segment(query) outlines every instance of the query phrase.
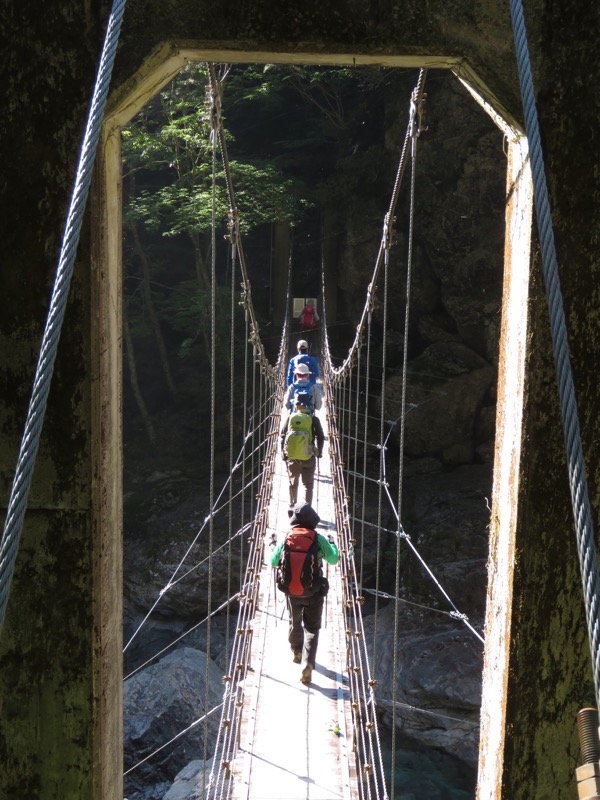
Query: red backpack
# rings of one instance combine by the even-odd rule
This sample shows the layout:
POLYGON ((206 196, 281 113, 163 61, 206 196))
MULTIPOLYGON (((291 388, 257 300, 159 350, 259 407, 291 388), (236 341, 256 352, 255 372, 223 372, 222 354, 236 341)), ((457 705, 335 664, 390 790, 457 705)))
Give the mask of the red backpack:
POLYGON ((299 323, 304 328, 312 328, 316 327, 315 315, 315 311, 314 306, 310 305, 305 305, 301 313, 299 323))
POLYGON ((277 586, 279 590, 289 595, 299 597, 309 597, 320 591, 322 587, 322 572, 317 535, 314 530, 301 527, 294 527, 287 534, 282 550, 277 576, 277 586))

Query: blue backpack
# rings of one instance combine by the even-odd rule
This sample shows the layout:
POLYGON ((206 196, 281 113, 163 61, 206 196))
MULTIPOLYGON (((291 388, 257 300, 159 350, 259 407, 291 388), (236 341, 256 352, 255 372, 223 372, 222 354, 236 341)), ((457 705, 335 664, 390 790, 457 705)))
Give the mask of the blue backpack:
POLYGON ((311 386, 315 385, 313 384, 306 386, 299 386, 296 382, 292 384, 292 390, 290 399, 292 406, 292 410, 296 411, 296 399, 299 394, 306 394, 306 407, 308 414, 313 415, 315 410, 311 386))

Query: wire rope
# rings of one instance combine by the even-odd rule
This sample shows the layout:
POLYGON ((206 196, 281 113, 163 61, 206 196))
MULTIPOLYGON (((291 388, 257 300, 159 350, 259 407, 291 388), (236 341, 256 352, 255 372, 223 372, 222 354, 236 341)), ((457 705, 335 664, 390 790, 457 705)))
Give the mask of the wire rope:
MULTIPOLYGON (((379 589, 381 570, 381 536, 383 493, 387 483, 384 479, 386 443, 384 439, 386 390, 387 348, 388 291, 389 280, 389 257, 392 238, 391 223, 386 226, 385 246, 384 250, 383 291, 382 349, 381 390, 379 405, 380 418, 379 433, 379 471, 377 485, 377 519, 376 542, 376 589, 379 589)), ((378 595, 375 595, 375 602, 373 636, 372 664, 377 664, 378 614, 378 595)))
MULTIPOLYGON (((212 508, 205 518, 202 525, 198 531, 179 562, 166 585, 161 589, 157 598, 154 603, 123 648, 123 653, 125 653, 153 612, 162 598, 169 589, 178 582, 174 579, 200 536, 208 524, 212 516, 224 507, 219 508, 212 508)), ((232 476, 230 475, 227 480, 215 502, 218 503, 219 499, 223 496, 232 476)), ((248 438, 247 434, 242 451, 248 438)))
MULTIPOLYGON (((395 595, 397 599, 400 592, 401 536, 402 502, 406 393, 408 352, 410 300, 411 294, 412 261, 414 230, 415 183, 416 173, 417 141, 420 133, 417 122, 419 97, 413 95, 411 105, 411 116, 412 156, 409 211, 409 223, 404 333, 400 425, 398 471, 398 497, 397 501, 398 533, 396 544, 395 595)), ((391 759, 391 774, 395 776, 396 752, 396 717, 397 683, 394 679, 392 690, 392 736, 391 759)), ((398 644, 400 604, 396 599, 394 611, 394 623, 393 674, 397 675, 398 663, 398 644)), ((394 781, 392 779, 391 796, 392 800, 395 795, 394 781)))
MULTIPOLYGON (((215 85, 211 83, 212 94, 211 119, 211 131, 210 135, 212 163, 211 186, 211 294, 210 345, 210 463, 209 504, 212 509, 214 503, 215 477, 215 427, 216 405, 216 266, 217 259, 216 242, 217 217, 216 219, 217 192, 217 148, 220 111, 219 98, 216 93, 215 85)), ((208 620, 206 639, 205 687, 205 711, 209 708, 210 687, 211 619, 213 575, 214 517, 211 513, 209 525, 209 552, 207 598, 208 620)), ((206 764, 208 756, 208 716, 205 712, 205 721, 203 743, 203 759, 206 764)), ((202 794, 206 792, 206 773, 203 769, 202 794)))
MULTIPOLYGON (((230 289, 230 349, 229 353, 230 365, 230 377, 229 392, 230 396, 229 415, 230 422, 229 429, 229 469, 232 473, 234 461, 234 429, 233 422, 235 415, 235 363, 236 359, 235 344, 235 335, 236 331, 235 320, 236 305, 235 300, 236 272, 236 248, 233 225, 230 220, 230 257, 231 271, 230 278, 231 282, 230 289)), ((229 540, 231 543, 233 530, 233 482, 229 481, 229 513, 228 522, 229 540)), ((225 653, 229 658, 230 636, 230 608, 228 604, 226 618, 225 653)), ((228 566, 227 575, 227 596, 231 595, 231 570, 228 566)), ((228 550, 228 565, 232 564, 232 550, 231 545, 228 550)))
POLYGON ((535 207, 542 254, 542 266, 549 308, 553 351, 557 376, 563 429, 567 455, 570 489, 574 518, 588 634, 592 660, 596 705, 600 708, 600 590, 590 502, 569 352, 565 317, 552 224, 550 204, 545 172, 523 9, 521 0, 511 0, 510 6, 522 102, 532 170, 535 207))
MULTIPOLYGON (((332 369, 332 377, 335 381, 342 373, 351 368, 356 350, 369 315, 372 310, 373 299, 377 286, 377 281, 385 253, 387 239, 390 228, 393 224, 399 192, 406 165, 407 155, 412 136, 412 124, 409 120, 402 148, 388 210, 384 218, 383 232, 371 280, 367 288, 367 296, 353 342, 344 361, 340 367, 332 369)), ((416 86, 411 97, 422 98, 426 71, 421 68, 416 86)))
MULTIPOLYGON (((349 475, 352 479, 352 505, 349 511, 352 520, 356 519, 356 499, 358 495, 357 489, 358 485, 358 465, 359 443, 359 409, 360 397, 362 354, 362 338, 357 349, 356 366, 357 375, 356 380, 356 388, 354 422, 354 430, 353 434, 355 442, 353 464, 353 476, 349 471, 349 475)), ((363 572, 363 564, 364 554, 361 546, 360 551, 359 580, 359 585, 362 586, 363 572)))
MULTIPOLYGON (((366 360, 365 383, 366 388, 365 395, 365 406, 363 430, 363 440, 366 445, 368 437, 369 403, 370 399, 369 386, 371 374, 370 364, 371 348, 372 308, 370 308, 367 318, 366 333, 366 360)), ((363 445, 362 476, 363 474, 361 498, 361 517, 360 540, 361 565, 360 578, 362 585, 363 573, 363 565, 365 546, 365 519, 367 503, 367 482, 365 478, 367 474, 367 447, 363 445)), ((369 302, 372 303, 372 298, 369 298, 369 302)))
MULTIPOLYGON (((251 623, 256 609, 263 540, 267 524, 268 500, 277 444, 278 418, 274 410, 281 407, 283 396, 284 344, 287 336, 287 320, 284 325, 277 364, 274 368, 267 362, 252 305, 250 284, 243 263, 243 256, 233 192, 221 124, 221 86, 214 79, 208 83, 212 100, 212 117, 216 121, 212 131, 213 157, 213 204, 211 282, 211 473, 210 512, 202 528, 209 524, 209 577, 207 627, 207 666, 210 655, 210 624, 215 612, 230 605, 235 598, 239 604, 237 629, 229 653, 230 674, 224 677, 225 689, 218 737, 225 740, 226 750, 234 749, 239 728, 239 710, 249 658, 252 634, 251 623), (216 251, 216 217, 215 210, 216 142, 221 145, 221 155, 228 180, 230 203, 230 237, 235 246, 242 273, 242 302, 245 322, 244 373, 244 407, 248 409, 248 427, 240 454, 219 496, 215 500, 214 481, 216 454, 215 439, 216 395, 216 251), (240 591, 214 610, 210 597, 213 557, 216 553, 213 534, 216 508, 226 489, 229 485, 229 498, 223 507, 229 510, 229 538, 221 547, 229 546, 232 530, 231 520, 233 499, 239 496, 241 505, 240 526, 236 535, 243 543, 243 533, 250 529, 249 546, 244 575, 244 552, 240 546, 240 591), (235 496, 233 492, 233 472, 241 476, 241 489, 235 496), (235 723, 230 727, 226 721, 231 718, 235 723)), ((208 717, 215 709, 208 711, 208 675, 206 681, 205 716, 192 725, 205 721, 204 759, 207 763, 208 717)), ((192 543, 177 568, 177 573, 190 552, 192 543)), ((203 796, 206 790, 206 770, 203 774, 203 796)), ((230 444, 230 467, 233 461, 233 451, 230 444)))
POLYGON ((142 759, 137 762, 123 773, 124 777, 130 774, 143 764, 145 763, 161 752, 176 741, 202 723, 206 723, 207 718, 209 717, 221 708, 221 703, 217 706, 212 708, 201 717, 197 719, 169 740, 153 751, 142 759))
MULTIPOLYGON (((457 608, 411 542, 401 526, 404 436, 404 419, 414 408, 406 402, 406 390, 409 373, 407 366, 410 312, 410 290, 412 270, 415 207, 416 139, 419 133, 425 71, 421 71, 417 85, 412 93, 408 129, 411 145, 412 166, 406 284, 406 302, 401 394, 400 403, 387 403, 385 390, 386 376, 386 352, 383 344, 375 375, 371 345, 376 285, 375 274, 367 288, 367 297, 363 311, 364 326, 358 326, 353 346, 354 353, 348 355, 338 369, 332 366, 326 325, 325 330, 325 365, 331 368, 327 381, 336 398, 340 422, 355 433, 343 432, 336 434, 342 443, 344 460, 348 460, 349 446, 357 443, 359 426, 363 428, 361 444, 363 451, 362 474, 355 456, 354 463, 342 472, 354 481, 354 493, 361 480, 363 497, 360 519, 356 519, 354 500, 351 516, 346 509, 343 524, 362 527, 364 551, 364 532, 367 527, 374 528, 378 539, 385 532, 396 538, 396 572, 395 583, 399 581, 401 547, 403 539, 420 561, 429 577, 443 595, 451 610, 432 609, 464 624, 483 643, 483 637, 457 608), (397 509, 388 483, 387 464, 388 443, 392 432, 399 424, 400 428, 399 440, 400 466, 398 472, 397 509), (366 348, 365 373, 364 412, 358 409, 358 398, 363 396, 353 373, 366 348), (373 523, 366 519, 367 485, 377 486, 377 522, 373 523), (368 475, 368 450, 371 446, 379 449, 378 477, 368 475), (386 497, 397 527, 393 530, 383 526, 382 498, 386 497), (376 396, 379 413, 376 417, 368 411, 371 398, 375 396, 370 384, 377 385, 376 396), (368 441, 371 420, 379 429, 379 443, 368 441), (395 419, 387 419, 392 405, 395 419), (348 385, 354 387, 353 393, 346 390, 348 385)), ((400 604, 415 605, 399 597, 399 582, 393 595, 381 592, 378 585, 381 564, 378 560, 374 568, 375 589, 364 590, 374 595, 376 621, 378 597, 394 601, 393 675, 397 674, 398 633, 399 629, 398 609, 400 604)), ((382 326, 385 338, 386 322, 386 289, 389 279, 385 272, 389 267, 388 254, 394 239, 395 218, 388 212, 384 221, 384 226, 382 326)), ((397 686, 394 680, 392 712, 392 775, 395 769, 396 709, 403 707, 396 699, 397 686)), ((349 670, 354 691, 361 693, 360 680, 352 681, 352 664, 358 661, 358 673, 365 667, 362 658, 352 645, 349 649, 349 670)), ((351 605, 361 608, 362 564, 359 583, 356 579, 354 586, 356 593, 351 605)), ((372 622, 374 642, 367 657, 373 664, 378 660, 372 656, 377 641, 376 622, 372 622)), ((360 625, 357 613, 354 625, 360 625)), ((348 548, 353 551, 354 539, 348 548)), ((377 554, 382 549, 379 540, 377 554)), ((332 419, 338 419, 332 411, 332 419)))
POLYGON ((0 637, 2 632, 14 570, 41 434, 67 301, 91 182, 93 167, 98 146, 125 6, 125 0, 114 0, 109 19, 78 163, 75 181, 66 221, 55 280, 34 379, 32 392, 9 500, 0 548, 0 637))

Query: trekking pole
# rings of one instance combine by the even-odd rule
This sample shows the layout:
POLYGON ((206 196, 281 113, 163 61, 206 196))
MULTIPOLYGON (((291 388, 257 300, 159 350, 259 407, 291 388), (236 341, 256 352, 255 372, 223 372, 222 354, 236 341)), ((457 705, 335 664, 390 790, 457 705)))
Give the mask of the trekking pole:
MULTIPOLYGON (((274 609, 275 627, 277 627, 277 601, 276 574, 276 567, 272 567, 271 571, 273 583, 274 601, 274 609)), ((269 544, 274 547, 276 546, 276 538, 275 533, 272 533, 271 538, 269 544)))
POLYGON ((316 499, 316 503, 318 509, 319 492, 320 476, 320 458, 316 457, 317 467, 317 478, 316 499))
POLYGON ((328 589, 327 593, 325 597, 325 626, 323 627, 327 628, 328 606, 329 581, 328 580, 329 565, 330 564, 326 563, 326 578, 328 589))
POLYGON ((277 627, 277 599, 276 576, 276 572, 275 568, 272 568, 273 583, 274 603, 274 609, 275 627, 277 627))
MULTIPOLYGON (((325 598, 325 627, 327 627, 327 612, 328 592, 325 598)), ((329 590, 329 582, 328 578, 329 570, 329 564, 330 563, 326 562, 326 578, 329 590)), ((330 543, 334 542, 333 536, 330 533, 327 538, 330 543)))

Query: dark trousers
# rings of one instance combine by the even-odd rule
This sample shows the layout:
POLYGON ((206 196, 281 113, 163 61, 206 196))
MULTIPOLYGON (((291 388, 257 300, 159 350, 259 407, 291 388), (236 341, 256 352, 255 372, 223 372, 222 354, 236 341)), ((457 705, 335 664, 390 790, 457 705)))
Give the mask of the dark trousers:
POLYGON ((287 596, 287 604, 289 616, 289 628, 288 641, 293 652, 302 652, 302 662, 303 666, 310 664, 314 669, 325 597, 326 592, 307 598, 300 598, 287 596))
POLYGON ((314 480, 314 476, 316 465, 316 457, 312 456, 311 458, 305 461, 288 459, 286 463, 288 473, 290 500, 290 505, 294 506, 298 501, 298 488, 301 477, 305 492, 305 503, 312 504, 314 480))

